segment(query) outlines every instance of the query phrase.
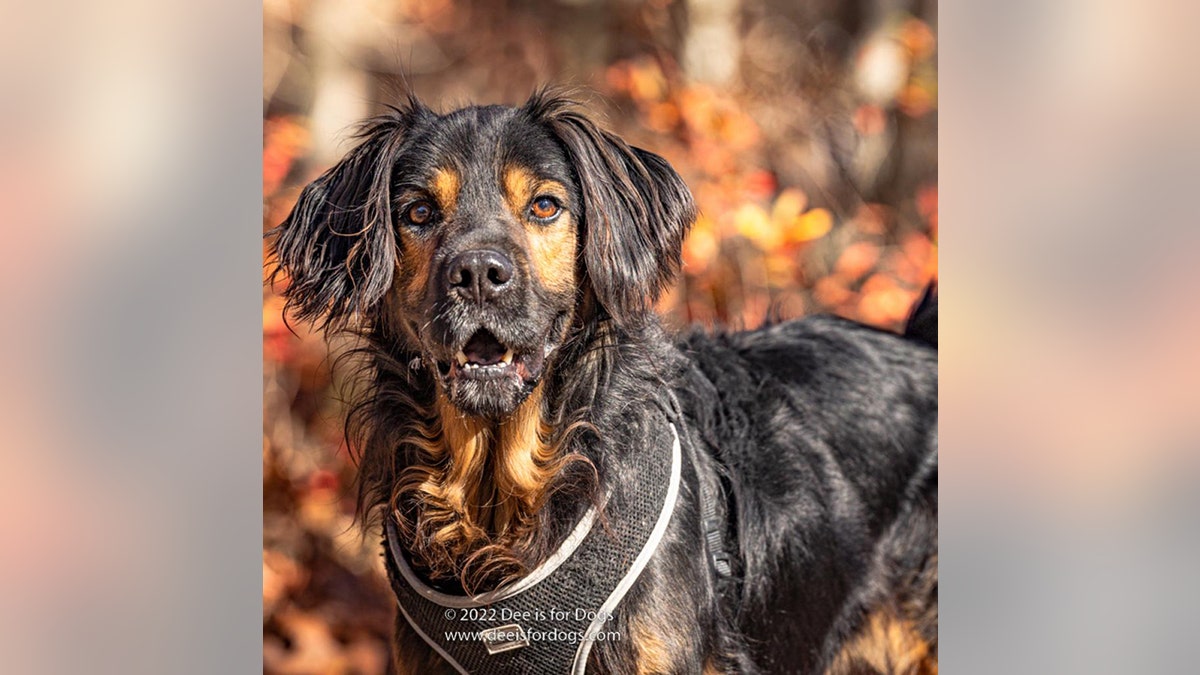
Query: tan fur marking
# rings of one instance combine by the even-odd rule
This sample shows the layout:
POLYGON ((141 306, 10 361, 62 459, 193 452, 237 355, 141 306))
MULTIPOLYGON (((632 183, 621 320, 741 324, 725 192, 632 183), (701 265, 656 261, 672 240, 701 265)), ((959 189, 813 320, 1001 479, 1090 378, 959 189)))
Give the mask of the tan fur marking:
POLYGON ((539 385, 524 403, 510 417, 499 423, 496 450, 499 461, 498 474, 504 478, 500 483, 514 495, 528 499, 531 506, 536 499, 532 498, 544 485, 544 476, 537 466, 552 459, 553 450, 546 445, 550 430, 543 420, 542 389, 539 385))
POLYGON ((421 505, 415 523, 409 524, 409 542, 417 559, 436 578, 458 578, 468 589, 510 578, 524 571, 518 552, 536 536, 537 517, 554 478, 567 462, 580 460, 578 455, 563 456, 558 447, 550 442, 551 430, 544 420, 541 386, 506 420, 495 425, 464 415, 439 392, 432 426, 409 438, 408 442, 421 449, 426 456, 421 464, 406 468, 399 478, 395 499, 415 497, 421 505))
POLYGON ((527 168, 512 166, 505 169, 503 182, 507 204, 517 222, 522 223, 528 244, 527 249, 534 274, 545 288, 553 292, 560 293, 570 291, 576 282, 576 250, 577 244, 576 225, 570 211, 563 212, 549 225, 530 220, 528 212, 529 204, 536 196, 551 195, 565 205, 568 194, 566 187, 555 181, 538 180, 527 168))
MULTIPOLYGON (((403 254, 397 269, 398 287, 408 298, 418 298, 423 296, 429 286, 430 263, 434 255, 434 242, 428 237, 417 236, 405 228, 400 228, 400 241, 403 254)), ((445 214, 453 214, 456 208, 461 185, 460 175, 453 169, 443 168, 436 171, 429 188, 439 207, 445 214)))
POLYGON ((529 232, 529 244, 530 256, 535 273, 544 287, 553 292, 560 293, 572 290, 576 282, 576 228, 570 213, 564 213, 550 227, 542 227, 529 232))
POLYGON ((536 178, 533 173, 523 166, 508 166, 504 168, 503 181, 503 186, 508 207, 519 222, 526 222, 526 210, 532 197, 537 184, 536 178))
POLYGON ((662 675, 674 672, 674 660, 667 645, 652 626, 647 625, 635 618, 630 623, 629 635, 635 650, 637 675, 662 675))
POLYGON ((828 670, 826 675, 836 675, 862 672, 865 665, 878 672, 897 675, 936 675, 938 668, 937 658, 924 638, 920 635, 913 622, 899 619, 890 611, 880 610, 869 616, 865 625, 841 650, 828 670))
POLYGON ((438 202, 439 207, 447 214, 453 214, 456 208, 461 185, 461 180, 457 170, 446 168, 436 170, 430 187, 432 194, 438 202))
POLYGON ((403 252, 397 265, 397 278, 399 282, 396 286, 408 298, 422 298, 429 284, 430 264, 434 254, 432 243, 426 238, 416 236, 402 227, 400 233, 400 239, 403 252))

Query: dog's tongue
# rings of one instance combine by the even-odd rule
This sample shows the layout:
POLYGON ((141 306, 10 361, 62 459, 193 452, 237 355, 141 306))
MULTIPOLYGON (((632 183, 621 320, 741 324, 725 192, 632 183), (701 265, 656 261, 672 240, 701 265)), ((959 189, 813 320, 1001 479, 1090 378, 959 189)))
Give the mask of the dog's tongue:
POLYGON ((479 330, 470 338, 462 350, 468 361, 479 365, 492 365, 500 362, 508 349, 502 344, 487 330, 479 330))

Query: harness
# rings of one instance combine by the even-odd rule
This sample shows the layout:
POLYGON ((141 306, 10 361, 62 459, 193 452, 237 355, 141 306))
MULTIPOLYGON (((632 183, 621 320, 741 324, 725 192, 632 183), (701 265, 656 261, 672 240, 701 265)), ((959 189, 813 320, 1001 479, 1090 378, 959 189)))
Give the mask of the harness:
MULTIPOLYGON (((479 675, 546 673, 584 674, 589 653, 596 641, 627 639, 617 626, 616 609, 658 549, 678 503, 684 454, 676 425, 658 414, 652 418, 647 448, 630 454, 628 471, 601 503, 602 518, 595 505, 584 514, 556 552, 525 577, 493 591, 472 596, 445 594, 425 584, 412 568, 402 547, 394 518, 386 519, 384 546, 388 576, 402 615, 413 629, 444 660, 461 673, 479 675)), ((729 577, 729 559, 725 552, 723 519, 706 481, 701 481, 701 511, 710 562, 719 577, 729 577)), ((697 457, 688 443, 688 460, 696 467, 697 457)))

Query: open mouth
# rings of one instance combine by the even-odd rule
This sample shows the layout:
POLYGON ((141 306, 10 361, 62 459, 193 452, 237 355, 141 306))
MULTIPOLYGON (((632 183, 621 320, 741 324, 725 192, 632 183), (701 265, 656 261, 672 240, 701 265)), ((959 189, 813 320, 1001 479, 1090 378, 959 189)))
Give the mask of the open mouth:
POLYGON ((471 337, 457 353, 455 357, 455 362, 456 369, 465 373, 478 371, 478 374, 499 373, 514 367, 515 354, 513 350, 502 343, 490 332, 485 329, 479 329, 471 337))
POLYGON ((553 320, 544 332, 528 330, 528 325, 507 325, 502 322, 470 325, 456 335, 450 330, 445 341, 430 352, 443 354, 442 359, 433 358, 434 370, 447 398, 463 413, 498 419, 510 414, 538 386, 547 364, 558 345, 551 337, 564 335, 568 313, 564 312, 553 320))
POLYGON ((477 329, 456 353, 451 361, 441 366, 443 375, 453 380, 493 381, 511 377, 520 380, 531 380, 539 377, 550 348, 529 351, 507 345, 486 328, 477 329))
MULTIPOLYGON (((501 417, 510 413, 528 396, 541 378, 548 359, 555 349, 545 338, 510 337, 502 325, 484 327, 479 325, 458 347, 454 341, 447 345, 450 359, 435 361, 437 372, 451 402, 466 414, 501 417)), ((513 330, 519 337, 521 332, 513 330)))

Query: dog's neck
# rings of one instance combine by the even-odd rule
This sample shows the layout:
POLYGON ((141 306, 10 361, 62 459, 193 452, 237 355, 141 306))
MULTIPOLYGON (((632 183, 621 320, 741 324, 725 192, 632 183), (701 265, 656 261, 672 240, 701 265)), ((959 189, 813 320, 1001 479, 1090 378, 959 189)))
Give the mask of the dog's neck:
POLYGON ((465 590, 476 591, 511 580, 528 569, 548 545, 543 524, 546 503, 564 466, 580 458, 563 451, 552 437, 552 430, 546 421, 544 385, 539 385, 511 415, 497 422, 464 415, 439 392, 435 394, 430 422, 406 441, 418 449, 419 458, 399 472, 395 496, 406 538, 405 544, 415 563, 434 581, 456 583, 465 590))
POLYGON ((541 385, 512 414, 499 422, 464 416, 440 392, 437 398, 436 411, 442 431, 441 443, 450 462, 441 484, 448 503, 460 516, 465 528, 478 528, 492 537, 499 537, 520 526, 522 514, 532 513, 540 504, 547 479, 546 472, 553 459, 553 449, 548 446, 549 429, 544 424, 541 385))
MULTIPOLYGON (((577 518, 601 493, 602 457, 590 451, 594 430, 592 419, 605 406, 594 398, 600 383, 613 376, 611 356, 616 353, 616 336, 606 324, 579 331, 534 391, 512 414, 498 422, 467 416, 454 407, 431 379, 420 385, 411 379, 399 408, 392 408, 396 423, 373 427, 382 435, 370 444, 370 456, 384 461, 365 465, 369 498, 389 499, 399 521, 402 543, 415 567, 433 582, 475 592, 490 589, 527 573, 557 547, 577 518), (403 430, 399 437, 388 433, 388 429, 403 430)), ((649 369, 649 364, 626 353, 626 367, 649 369)))

